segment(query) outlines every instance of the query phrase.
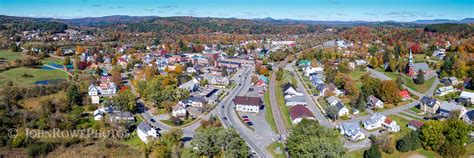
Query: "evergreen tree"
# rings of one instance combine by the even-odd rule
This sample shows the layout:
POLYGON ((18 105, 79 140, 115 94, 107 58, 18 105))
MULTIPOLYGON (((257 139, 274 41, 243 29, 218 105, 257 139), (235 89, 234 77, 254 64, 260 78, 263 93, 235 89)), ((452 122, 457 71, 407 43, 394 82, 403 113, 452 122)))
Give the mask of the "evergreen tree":
POLYGON ((424 84, 425 80, 424 78, 424 74, 422 70, 420 69, 419 71, 418 69, 418 73, 415 81, 417 81, 414 83, 419 84, 424 84))

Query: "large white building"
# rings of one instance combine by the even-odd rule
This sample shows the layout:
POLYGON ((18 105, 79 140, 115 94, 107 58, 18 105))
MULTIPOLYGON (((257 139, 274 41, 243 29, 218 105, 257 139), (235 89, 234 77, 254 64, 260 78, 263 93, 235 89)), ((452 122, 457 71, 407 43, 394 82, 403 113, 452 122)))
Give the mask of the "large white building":
POLYGON ((258 113, 262 102, 260 97, 255 97, 241 96, 237 96, 234 98, 234 102, 236 106, 236 110, 242 112, 251 112, 258 113))

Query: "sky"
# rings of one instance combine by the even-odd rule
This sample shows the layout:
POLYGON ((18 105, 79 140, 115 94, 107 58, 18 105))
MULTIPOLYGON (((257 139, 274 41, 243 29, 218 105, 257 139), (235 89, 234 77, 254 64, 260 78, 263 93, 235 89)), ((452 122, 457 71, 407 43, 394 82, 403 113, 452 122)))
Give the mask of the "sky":
POLYGON ((273 17, 271 18, 278 19, 317 20, 330 21, 383 21, 392 20, 406 22, 417 20, 436 19, 443 19, 460 20, 466 18, 474 18, 474 0, 0 0, 0 15, 35 17, 62 18, 67 19, 89 17, 97 17, 115 15, 144 16, 163 16, 161 17, 176 16, 214 17, 229 18, 236 18, 247 19, 273 17))

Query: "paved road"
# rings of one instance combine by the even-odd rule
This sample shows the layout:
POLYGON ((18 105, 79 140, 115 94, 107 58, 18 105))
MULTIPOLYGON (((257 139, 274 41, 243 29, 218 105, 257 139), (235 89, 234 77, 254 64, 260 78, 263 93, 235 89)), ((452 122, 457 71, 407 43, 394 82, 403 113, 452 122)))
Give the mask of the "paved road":
POLYGON ((313 99, 311 95, 307 93, 308 87, 307 89, 306 85, 302 84, 302 79, 300 75, 297 71, 296 72, 292 66, 293 64, 294 66, 294 62, 290 63, 292 64, 287 64, 285 67, 285 69, 290 71, 291 72, 295 75, 296 75, 298 85, 298 89, 300 89, 302 90, 306 101, 309 106, 307 106, 315 115, 315 117, 321 125, 331 128, 335 128, 335 124, 334 124, 323 114, 324 112, 320 105, 318 101, 313 99))
POLYGON ((248 128, 241 122, 239 117, 234 111, 233 98, 238 95, 244 95, 247 91, 250 86, 250 78, 253 70, 252 67, 246 67, 242 76, 234 81, 241 84, 235 90, 230 92, 228 96, 221 101, 218 106, 220 110, 218 114, 222 121, 224 126, 230 128, 235 128, 240 135, 247 143, 256 154, 259 157, 271 157, 271 154, 265 149, 269 144, 273 142, 276 136, 272 135, 262 135, 258 133, 253 132, 248 128))

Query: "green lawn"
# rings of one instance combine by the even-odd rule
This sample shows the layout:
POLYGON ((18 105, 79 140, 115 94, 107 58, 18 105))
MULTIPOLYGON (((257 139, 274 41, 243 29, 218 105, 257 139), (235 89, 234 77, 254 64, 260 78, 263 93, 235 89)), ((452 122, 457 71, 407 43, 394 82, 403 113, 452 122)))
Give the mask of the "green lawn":
POLYGON ((2 50, 0 50, 0 58, 4 58, 8 60, 9 61, 13 61, 19 58, 21 58, 21 57, 23 54, 19 52, 13 52, 2 50))
POLYGON ((285 102, 283 93, 280 82, 278 80, 275 88, 276 94, 275 94, 277 101, 278 104, 280 108, 280 110, 286 123, 286 126, 289 127, 292 125, 291 120, 289 113, 288 107, 287 107, 285 102))
POLYGON ((265 114, 265 117, 267 121, 271 127, 274 132, 277 133, 278 133, 276 126, 276 125, 273 115, 272 108, 270 104, 270 101, 269 90, 267 90, 264 95, 265 114))
POLYGON ((138 136, 136 131, 133 131, 133 132, 129 137, 124 140, 120 140, 117 142, 125 145, 128 145, 129 147, 137 149, 144 148, 146 145, 138 136))
POLYGON ((432 78, 428 80, 425 80, 425 83, 421 85, 418 85, 414 83, 413 79, 405 75, 400 75, 399 73, 395 72, 386 72, 381 68, 377 68, 376 70, 383 73, 394 80, 401 76, 404 81, 405 85, 410 88, 421 93, 423 93, 429 90, 430 86, 431 87, 435 80, 435 77, 432 78))
POLYGON ((284 147, 283 143, 276 141, 278 142, 275 142, 271 144, 267 147, 267 149, 272 155, 272 157, 277 158, 275 157, 282 158, 286 158, 287 156, 285 151, 284 153, 284 147), (279 147, 281 152, 281 154, 279 153, 275 153, 275 151, 277 147, 279 147))
POLYGON ((37 81, 47 80, 60 79, 66 79, 68 78, 68 74, 60 70, 46 70, 31 68, 19 67, 21 68, 16 68, 5 71, 1 73, 0 74, 0 85, 4 85, 3 84, 8 81, 12 81, 14 84, 21 85, 25 85, 32 84, 37 81), (23 76, 26 74, 27 75, 32 75, 28 77, 23 76))
POLYGON ((355 81, 357 82, 355 84, 358 89, 360 89, 362 87, 362 83, 360 79, 366 72, 365 71, 357 70, 353 70, 355 71, 351 71, 349 74, 351 78, 355 81))
POLYGON ((42 63, 45 64, 58 64, 62 65, 63 64, 63 60, 61 59, 49 57, 50 58, 46 58, 42 60, 42 63))
POLYGON ((402 112, 399 113, 399 114, 412 119, 415 120, 422 122, 424 122, 424 120, 413 116, 402 112))

